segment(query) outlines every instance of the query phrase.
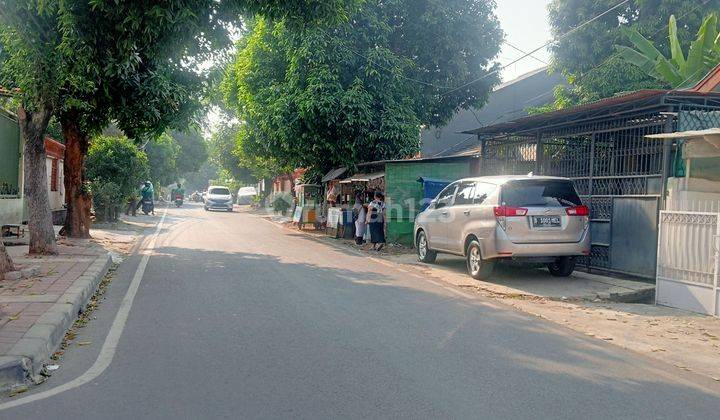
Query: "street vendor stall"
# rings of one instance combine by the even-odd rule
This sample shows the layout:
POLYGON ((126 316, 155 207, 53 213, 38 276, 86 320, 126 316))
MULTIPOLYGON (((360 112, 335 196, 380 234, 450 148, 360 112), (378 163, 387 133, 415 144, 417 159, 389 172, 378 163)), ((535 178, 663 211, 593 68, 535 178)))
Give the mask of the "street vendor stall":
MULTIPOLYGON (((357 210, 355 205, 356 201, 356 197, 360 197, 360 204, 367 210, 367 205, 373 201, 375 192, 379 191, 384 193, 385 183, 385 172, 377 171, 379 172, 363 173, 356 174, 340 181, 341 189, 344 199, 348 204, 350 211, 348 215, 351 219, 346 221, 354 223, 354 219, 357 217, 357 210), (353 212, 354 207, 356 211, 353 212)), ((348 228, 354 231, 354 224, 348 228)), ((364 236, 368 237, 367 230, 364 236)))
POLYGON ((347 168, 342 167, 331 170, 322 177, 321 182, 324 187, 324 192, 325 200, 323 208, 323 213, 325 217, 325 230, 327 235, 334 237, 352 237, 352 229, 347 226, 352 227, 352 217, 347 215, 348 203, 344 198, 340 181, 340 177, 347 172, 347 168))
POLYGON ((364 204, 372 201, 375 191, 384 191, 385 187, 385 172, 373 172, 375 173, 361 174, 356 174, 341 181, 340 182, 344 199, 349 203, 355 203, 355 196, 360 195, 364 204))
POLYGON ((318 229, 322 221, 320 215, 319 211, 321 196, 321 187, 317 184, 300 184, 295 187, 297 202, 293 216, 293 223, 296 223, 299 229, 302 229, 305 224, 313 224, 314 228, 318 229))

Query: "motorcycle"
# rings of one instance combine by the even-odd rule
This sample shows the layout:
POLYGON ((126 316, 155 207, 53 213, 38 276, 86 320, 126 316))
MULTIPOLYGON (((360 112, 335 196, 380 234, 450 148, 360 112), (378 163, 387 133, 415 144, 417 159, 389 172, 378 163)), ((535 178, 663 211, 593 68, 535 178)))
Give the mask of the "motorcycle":
POLYGON ((176 206, 177 207, 181 207, 183 203, 183 195, 179 194, 176 194, 174 198, 174 202, 176 206))
POLYGON ((141 204, 142 212, 146 215, 147 215, 153 211, 154 206, 152 198, 143 198, 141 202, 141 204))

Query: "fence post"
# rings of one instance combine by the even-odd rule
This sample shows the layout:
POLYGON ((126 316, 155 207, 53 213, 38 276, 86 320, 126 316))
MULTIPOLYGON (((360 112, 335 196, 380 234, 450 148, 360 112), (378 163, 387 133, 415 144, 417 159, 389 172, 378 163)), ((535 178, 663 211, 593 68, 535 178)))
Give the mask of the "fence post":
POLYGON ((542 174, 542 166, 544 154, 544 150, 541 133, 539 130, 536 134, 536 158, 534 172, 537 176, 542 174))
MULTIPOLYGON (((668 139, 663 139, 662 173, 661 180, 661 188, 660 190, 661 194, 660 198, 659 209, 664 210, 666 209, 667 181, 670 174, 670 161, 672 149, 672 140, 668 139)), ((668 116, 665 123, 664 132, 667 133, 673 132, 674 120, 672 116, 668 116)))
POLYGON ((718 309, 718 297, 719 289, 718 277, 720 274, 720 253, 718 250, 718 242, 720 239, 720 213, 717 213, 715 219, 716 229, 716 233, 713 239, 714 272, 713 279, 713 316, 720 316, 718 309))

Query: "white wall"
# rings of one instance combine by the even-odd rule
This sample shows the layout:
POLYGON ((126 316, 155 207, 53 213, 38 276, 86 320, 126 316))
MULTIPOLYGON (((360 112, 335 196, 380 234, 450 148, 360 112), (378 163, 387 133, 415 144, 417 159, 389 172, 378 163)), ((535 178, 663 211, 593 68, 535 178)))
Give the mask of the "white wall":
POLYGON ((697 178, 690 177, 688 178, 668 178, 668 193, 666 205, 666 210, 681 211, 720 212, 720 182, 697 178))
POLYGON ((0 198, 0 225, 9 224, 19 224, 22 222, 23 214, 23 210, 24 198, 0 198))
POLYGON ((58 165, 58 180, 57 191, 51 191, 51 180, 52 162, 53 158, 47 157, 46 159, 47 187, 49 195, 50 206, 52 211, 63 209, 65 202, 64 178, 63 169, 63 160, 59 160, 58 165))

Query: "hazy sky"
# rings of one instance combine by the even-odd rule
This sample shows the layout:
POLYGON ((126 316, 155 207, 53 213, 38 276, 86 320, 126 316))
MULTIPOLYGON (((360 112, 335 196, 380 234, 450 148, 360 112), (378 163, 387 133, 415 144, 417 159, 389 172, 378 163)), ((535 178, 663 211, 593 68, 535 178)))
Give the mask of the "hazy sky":
MULTIPOLYGON (((547 6, 551 0, 496 0, 497 4, 496 13, 505 32, 506 40, 511 44, 526 52, 530 51, 544 44, 551 39, 551 35, 547 17, 547 6)), ((547 50, 543 49, 529 57, 523 59, 517 63, 510 66, 502 72, 503 81, 511 80, 527 72, 545 65, 538 59, 548 63, 550 56, 547 50)), ((520 57, 524 54, 503 43, 498 62, 504 65, 520 57)))

